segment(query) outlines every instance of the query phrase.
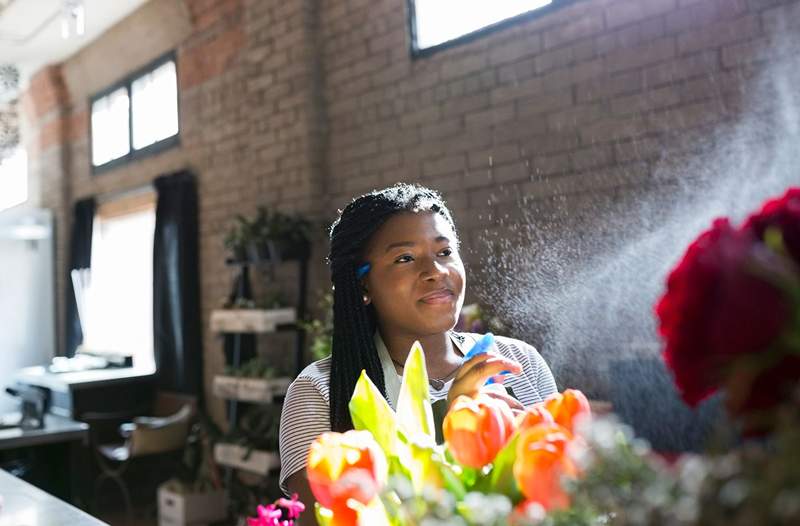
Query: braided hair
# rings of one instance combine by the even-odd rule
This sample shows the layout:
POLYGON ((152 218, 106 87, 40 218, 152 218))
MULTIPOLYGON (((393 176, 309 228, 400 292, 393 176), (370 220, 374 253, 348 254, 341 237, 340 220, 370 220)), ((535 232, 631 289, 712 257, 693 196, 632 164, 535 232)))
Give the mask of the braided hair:
POLYGON ((330 424, 333 431, 342 432, 353 428, 349 407, 349 402, 361 371, 364 370, 383 395, 387 396, 382 368, 373 336, 377 327, 377 314, 373 305, 364 305, 362 298, 363 292, 357 268, 364 263, 364 252, 373 234, 393 215, 404 212, 433 212, 441 215, 456 230, 450 213, 438 192, 421 186, 402 183, 357 197, 342 211, 330 229, 330 252, 328 258, 334 290, 333 301, 333 334, 330 379, 330 424))

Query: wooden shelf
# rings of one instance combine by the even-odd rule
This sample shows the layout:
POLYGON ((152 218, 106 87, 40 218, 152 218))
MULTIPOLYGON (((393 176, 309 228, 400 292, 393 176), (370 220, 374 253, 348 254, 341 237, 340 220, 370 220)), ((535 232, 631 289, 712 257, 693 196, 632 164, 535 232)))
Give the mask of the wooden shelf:
POLYGON ((250 472, 261 475, 267 475, 271 470, 280 467, 280 460, 278 454, 269 451, 259 450, 251 450, 248 458, 247 454, 248 450, 246 447, 235 444, 225 443, 217 443, 214 448, 214 457, 216 462, 221 465, 250 472))
POLYGON ((296 308, 282 308, 269 310, 255 309, 218 309, 211 312, 210 326, 212 331, 220 333, 264 333, 275 332, 278 326, 293 323, 297 320, 296 308))
POLYGON ((216 397, 232 400, 261 403, 272 403, 277 397, 284 396, 293 379, 286 377, 272 378, 268 379, 260 378, 250 378, 220 375, 216 375, 213 380, 213 392, 216 397))

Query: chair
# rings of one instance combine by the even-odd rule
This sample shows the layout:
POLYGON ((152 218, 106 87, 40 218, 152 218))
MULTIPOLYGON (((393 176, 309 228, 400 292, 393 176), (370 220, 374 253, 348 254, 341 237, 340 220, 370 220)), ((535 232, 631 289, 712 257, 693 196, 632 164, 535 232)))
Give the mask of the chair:
POLYGON ((162 457, 183 450, 195 411, 195 402, 193 398, 167 393, 159 393, 156 398, 154 416, 139 416, 119 425, 115 441, 105 443, 99 432, 103 422, 118 421, 122 415, 118 413, 114 414, 86 413, 82 419, 92 424, 92 444, 100 471, 94 485, 94 502, 96 503, 99 492, 105 481, 110 480, 120 489, 129 519, 133 517, 133 504, 130 491, 124 476, 133 464, 141 464, 147 459, 162 457))

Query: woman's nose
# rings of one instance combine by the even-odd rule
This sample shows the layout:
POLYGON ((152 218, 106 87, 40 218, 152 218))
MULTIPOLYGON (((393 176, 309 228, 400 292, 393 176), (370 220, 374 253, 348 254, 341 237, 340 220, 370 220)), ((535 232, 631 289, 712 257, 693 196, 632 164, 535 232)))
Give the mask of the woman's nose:
POLYGON ((445 265, 442 264, 434 258, 426 258, 425 262, 423 263, 424 267, 422 270, 423 277, 426 279, 435 279, 444 275, 447 273, 447 269, 445 265))

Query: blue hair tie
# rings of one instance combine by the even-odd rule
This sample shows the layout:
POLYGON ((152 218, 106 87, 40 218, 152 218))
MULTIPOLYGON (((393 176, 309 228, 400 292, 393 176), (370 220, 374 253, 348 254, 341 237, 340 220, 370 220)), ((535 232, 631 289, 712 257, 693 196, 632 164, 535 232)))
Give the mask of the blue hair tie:
POLYGON ((369 271, 371 267, 372 266, 368 263, 364 263, 364 264, 357 268, 357 279, 360 279, 364 277, 369 271))

